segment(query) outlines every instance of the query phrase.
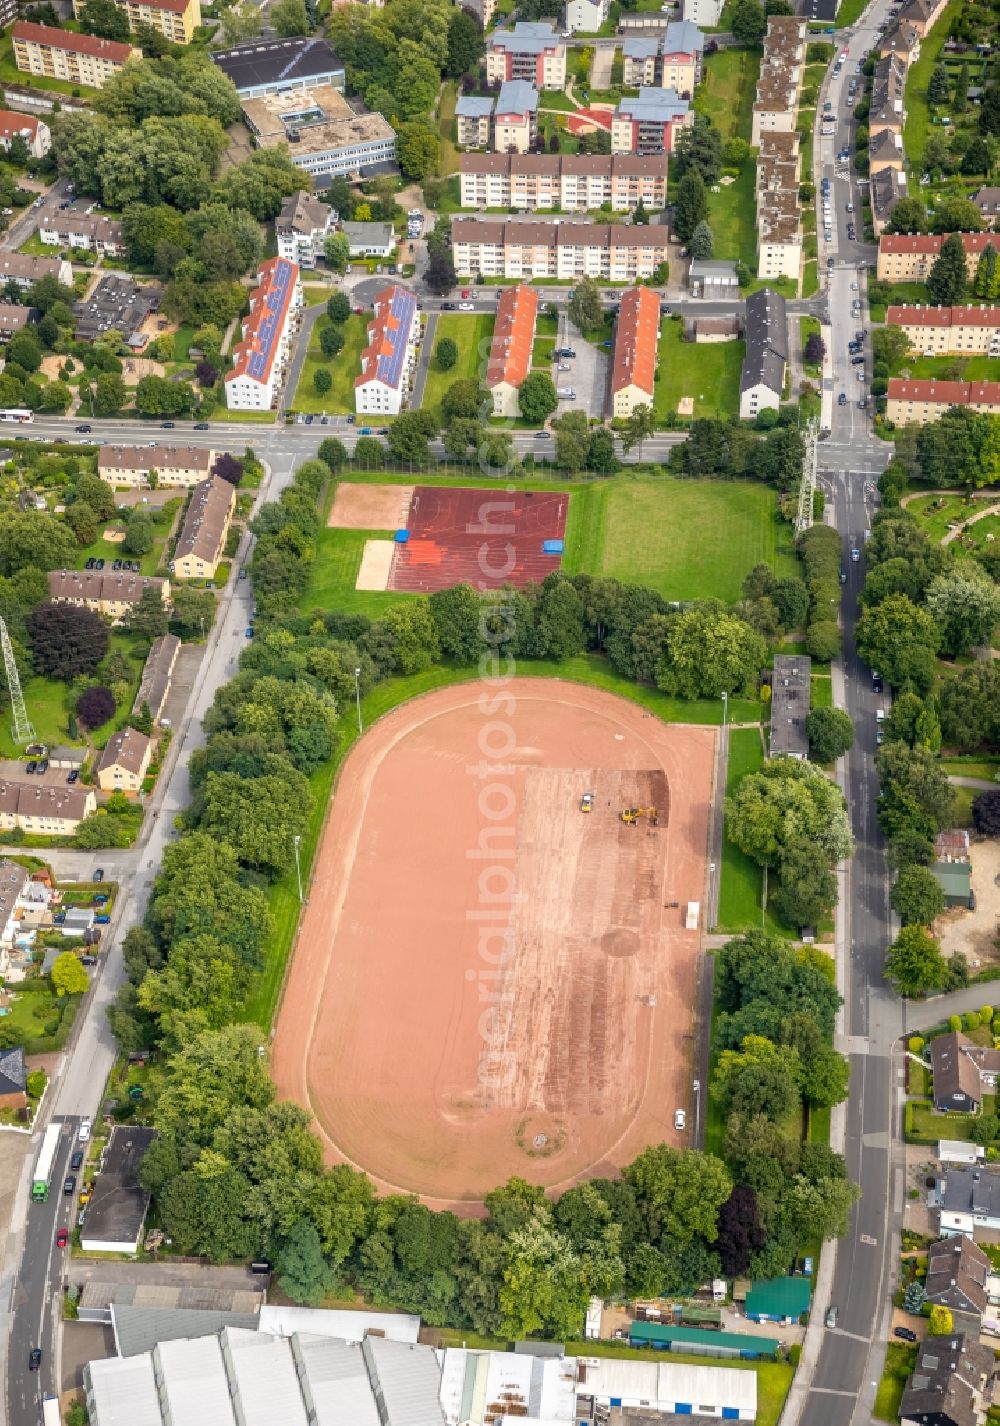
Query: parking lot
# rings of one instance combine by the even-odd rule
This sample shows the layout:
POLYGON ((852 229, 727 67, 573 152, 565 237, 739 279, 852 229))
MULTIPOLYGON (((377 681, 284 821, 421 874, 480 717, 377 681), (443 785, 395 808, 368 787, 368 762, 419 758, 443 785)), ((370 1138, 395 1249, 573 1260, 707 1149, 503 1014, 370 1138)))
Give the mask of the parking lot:
MULTIPOLYGON (((36 765, 32 778, 37 785, 64 786, 70 781, 71 770, 64 768, 56 768, 50 765, 44 772, 39 770, 37 759, 0 759, 0 781, 10 780, 20 782, 25 780, 27 767, 34 761, 36 765)), ((73 778, 74 783, 79 779, 73 778)))
POLYGON ((572 358, 563 357, 555 362, 552 376, 558 391, 573 390, 573 398, 560 398, 559 414, 568 409, 585 411, 589 415, 602 418, 606 411, 610 360, 610 351, 596 346, 584 339, 563 312, 560 321, 559 347, 572 349, 575 354, 572 358))

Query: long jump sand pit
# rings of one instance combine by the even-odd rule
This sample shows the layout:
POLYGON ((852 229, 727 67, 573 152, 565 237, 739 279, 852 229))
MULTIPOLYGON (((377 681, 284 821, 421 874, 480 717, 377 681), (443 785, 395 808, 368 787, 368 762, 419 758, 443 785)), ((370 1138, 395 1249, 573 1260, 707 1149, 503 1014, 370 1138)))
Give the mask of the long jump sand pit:
POLYGON ((367 1170, 379 1184, 472 1212, 486 1191, 514 1173, 549 1187, 616 1170, 650 1141, 673 1140, 674 1108, 688 1107, 700 932, 684 930, 685 902, 703 899, 715 731, 661 723, 638 706, 595 689, 549 679, 463 684, 413 701, 380 720, 354 748, 344 765, 318 854, 315 875, 275 1034, 273 1068, 279 1092, 313 1110, 332 1161, 347 1160, 367 1170), (657 808, 658 823, 622 824, 624 806, 657 808), (593 793, 593 811, 580 811, 585 792, 593 793))

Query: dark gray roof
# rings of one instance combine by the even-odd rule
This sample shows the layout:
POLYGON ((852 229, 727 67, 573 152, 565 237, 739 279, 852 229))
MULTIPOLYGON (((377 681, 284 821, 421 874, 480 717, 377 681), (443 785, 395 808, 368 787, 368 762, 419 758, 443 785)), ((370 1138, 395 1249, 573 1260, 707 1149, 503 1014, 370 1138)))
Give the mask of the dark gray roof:
POLYGON ((343 65, 327 41, 318 37, 296 37, 284 39, 250 41, 225 50, 210 52, 210 58, 233 82, 238 90, 311 79, 338 71, 343 75, 343 65))
POLYGON ((873 212, 882 220, 887 220, 902 197, 906 196, 907 192, 905 175, 898 170, 891 168, 884 168, 872 175, 870 181, 870 195, 873 212))
POLYGON ((944 1211, 976 1215, 981 1217, 1000 1218, 1000 1171, 971 1166, 951 1166, 944 1176, 941 1207, 944 1211))
POLYGON ((786 306, 783 296, 765 287, 748 297, 745 306, 745 328, 746 352, 741 375, 741 393, 762 384, 766 385, 780 397, 783 392, 785 369, 788 358, 786 306))
POLYGON ((900 1405, 900 1417, 905 1420, 931 1419, 939 1426, 950 1423, 954 1426, 977 1426, 978 1416, 975 1407, 975 1393, 994 1370, 994 1351, 961 1334, 927 1338, 919 1349, 916 1367, 904 1391, 900 1405))
POLYGON ((155 1129, 135 1126, 118 1126, 113 1129, 96 1182, 93 1198, 88 1206, 82 1237, 84 1244, 135 1242, 140 1235, 149 1203, 149 1195, 138 1183, 137 1174, 140 1162, 156 1135, 155 1129))
POLYGON ((0 1095, 23 1093, 25 1089, 27 1071, 22 1047, 16 1047, 0 1052, 0 1095))
POLYGON ((226 1326, 256 1330, 260 1324, 258 1314, 170 1307, 137 1307, 112 1303, 111 1314, 116 1346, 119 1356, 130 1357, 152 1351, 159 1342, 194 1338, 213 1335, 226 1326))
POLYGON ((772 685, 770 751, 772 756, 785 755, 806 757, 808 753, 808 739, 806 731, 806 721, 810 708, 811 680, 811 659, 804 655, 777 655, 774 660, 772 685))
POLYGON ((928 1253, 928 1266, 925 1286, 929 1301, 959 1311, 975 1311, 981 1318, 988 1301, 985 1285, 991 1270, 989 1260, 983 1250, 971 1239, 961 1234, 932 1244, 928 1253))

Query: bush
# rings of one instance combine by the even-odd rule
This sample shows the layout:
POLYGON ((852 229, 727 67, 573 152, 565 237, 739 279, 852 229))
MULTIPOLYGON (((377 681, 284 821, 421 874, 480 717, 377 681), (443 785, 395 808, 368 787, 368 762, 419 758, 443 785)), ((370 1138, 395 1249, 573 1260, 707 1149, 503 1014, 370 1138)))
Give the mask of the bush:
POLYGON ((330 391, 332 384, 332 377, 330 372, 326 368, 320 367, 314 372, 313 383, 314 389, 317 394, 322 395, 330 391))
POLYGON ((960 1015, 955 1014, 950 1016, 948 1021, 949 1029, 954 1032, 959 1032, 962 1028, 962 1019, 960 1015))
POLYGON ((913 1054, 920 1055, 925 1047, 925 1041, 921 1036, 915 1035, 909 1038, 908 1043, 908 1050, 913 1054))
POLYGON ((980 1026, 980 1017, 975 1011, 964 1013, 963 1022, 965 1030, 970 1031, 977 1030, 980 1026))
POLYGON ((76 702, 76 711, 78 718, 91 732, 106 723, 114 714, 116 706, 115 699, 110 689, 102 686, 95 686, 85 689, 76 702))
POLYGON ((988 1005, 983 1005, 979 1011, 980 1023, 983 1025, 991 1025, 994 1015, 994 1008, 988 1005))

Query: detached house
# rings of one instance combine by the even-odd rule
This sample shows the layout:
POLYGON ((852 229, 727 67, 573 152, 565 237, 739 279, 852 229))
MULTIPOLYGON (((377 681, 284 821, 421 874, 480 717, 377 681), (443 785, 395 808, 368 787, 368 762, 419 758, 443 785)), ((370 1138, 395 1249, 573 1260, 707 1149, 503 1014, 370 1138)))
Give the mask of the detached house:
POLYGON ((336 213, 330 206, 304 191, 300 191, 285 200, 275 226, 278 256, 303 268, 313 268, 319 258, 323 257, 325 239, 332 230, 336 219, 336 213))
POLYGON ((152 743, 148 737, 132 727, 127 727, 112 735, 94 767, 99 787, 105 791, 139 792, 151 759, 152 743))
POLYGON ((933 1076, 933 1099, 935 1107, 939 1112, 955 1112, 976 1113, 980 1110, 984 1094, 995 1092, 997 1077, 1000 1072, 1000 1051, 978 1046, 958 1031, 934 1038, 930 1045, 933 1076))
POLYGON ((27 1071, 22 1047, 17 1047, 0 1052, 0 1108, 11 1109, 21 1109, 27 1105, 26 1085, 27 1071))
POLYGON ((989 1302, 988 1282, 992 1274, 991 1264, 985 1253, 969 1237, 955 1236, 943 1239, 931 1245, 928 1254, 928 1265, 925 1285, 928 1301, 932 1304, 946 1307, 955 1313, 970 1315, 981 1320, 989 1302))
POLYGON ((1000 1230, 1000 1171, 975 1165, 950 1166, 937 1183, 937 1203, 940 1210, 940 1231, 942 1236, 964 1235, 973 1238, 977 1230, 1000 1230))
POLYGON ((920 1345, 915 1369, 904 1391, 900 1405, 901 1426, 980 1426, 991 1403, 995 1371, 994 1353, 991 1348, 983 1347, 970 1335, 953 1334, 946 1337, 929 1337, 920 1345))

